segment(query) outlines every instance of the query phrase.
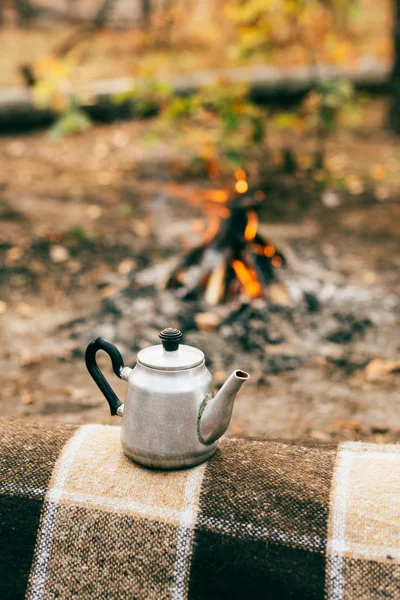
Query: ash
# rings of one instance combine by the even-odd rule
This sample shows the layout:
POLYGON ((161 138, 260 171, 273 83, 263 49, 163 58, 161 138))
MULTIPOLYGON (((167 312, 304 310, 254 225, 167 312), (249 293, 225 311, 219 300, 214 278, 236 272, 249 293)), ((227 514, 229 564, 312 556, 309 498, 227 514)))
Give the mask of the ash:
POLYGON ((207 365, 212 368, 216 384, 222 384, 228 372, 238 366, 251 372, 253 383, 266 383, 270 375, 296 370, 312 357, 318 356, 334 361, 351 347, 352 360, 358 365, 368 363, 369 357, 375 355, 377 345, 382 346, 382 353, 389 355, 394 350, 388 347, 386 332, 392 327, 396 317, 397 298, 383 293, 381 289, 366 288, 325 281, 310 282, 309 278, 302 279, 289 271, 282 273, 281 282, 270 285, 263 298, 251 299, 243 295, 232 302, 210 307, 203 298, 192 300, 179 298, 175 290, 159 289, 160 283, 171 270, 171 261, 132 275, 127 285, 103 299, 98 312, 64 325, 69 335, 76 340, 78 354, 92 338, 100 336, 116 344, 126 358, 126 364, 134 364, 136 353, 144 347, 159 343, 158 333, 164 328, 170 326, 179 328, 184 334, 184 343, 201 348, 205 352, 207 365))

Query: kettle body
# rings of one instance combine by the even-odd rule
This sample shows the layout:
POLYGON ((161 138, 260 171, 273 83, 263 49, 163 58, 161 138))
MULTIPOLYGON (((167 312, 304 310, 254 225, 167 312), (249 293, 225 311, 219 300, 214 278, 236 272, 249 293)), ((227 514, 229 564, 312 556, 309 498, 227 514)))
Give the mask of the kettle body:
POLYGON ((165 469, 174 469, 194 466, 208 459, 215 452, 218 440, 228 427, 236 394, 249 375, 243 371, 234 371, 214 398, 212 394, 212 377, 206 366, 203 352, 196 348, 180 344, 182 334, 178 329, 166 328, 160 334, 162 344, 149 347, 139 351, 135 368, 125 367, 121 354, 113 344, 101 338, 94 339, 86 348, 85 359, 89 372, 109 403, 111 414, 122 416, 121 443, 126 455, 144 466, 165 469), (125 403, 122 404, 101 372, 96 362, 96 352, 101 349, 110 356, 115 374, 128 383, 125 403))
POLYGON ((123 413, 121 435, 121 442, 125 454, 137 462, 150 467, 172 469, 197 465, 210 457, 215 451, 217 443, 205 444, 199 439, 198 426, 199 411, 204 399, 211 395, 212 387, 212 376, 204 364, 182 371, 172 372, 150 369, 138 362, 129 375, 127 393, 123 413))

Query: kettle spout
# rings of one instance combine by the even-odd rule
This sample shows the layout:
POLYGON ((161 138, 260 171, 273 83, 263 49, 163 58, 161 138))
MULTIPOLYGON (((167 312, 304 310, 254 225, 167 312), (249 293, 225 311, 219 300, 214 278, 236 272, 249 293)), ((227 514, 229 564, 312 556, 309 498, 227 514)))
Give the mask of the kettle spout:
POLYGON ((229 425, 232 413, 234 401, 238 392, 245 381, 249 379, 250 375, 244 371, 240 370, 235 370, 228 378, 215 397, 204 401, 200 408, 198 422, 198 433, 200 441, 205 444, 211 444, 221 437, 225 432, 229 425))

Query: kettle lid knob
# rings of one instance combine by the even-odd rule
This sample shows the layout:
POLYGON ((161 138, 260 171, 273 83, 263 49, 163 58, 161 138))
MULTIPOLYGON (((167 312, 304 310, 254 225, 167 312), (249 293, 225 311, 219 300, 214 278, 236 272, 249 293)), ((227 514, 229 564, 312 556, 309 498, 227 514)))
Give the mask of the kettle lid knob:
POLYGON ((179 342, 180 342, 183 336, 181 331, 177 329, 173 328, 164 328, 159 335, 162 342, 163 347, 165 351, 173 351, 177 350, 179 346, 179 342))

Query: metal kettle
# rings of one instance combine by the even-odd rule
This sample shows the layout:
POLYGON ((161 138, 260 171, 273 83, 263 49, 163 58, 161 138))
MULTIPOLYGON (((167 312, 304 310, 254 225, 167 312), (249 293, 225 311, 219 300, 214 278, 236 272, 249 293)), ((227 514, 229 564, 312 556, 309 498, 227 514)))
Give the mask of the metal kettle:
POLYGON ((228 428, 236 395, 245 381, 249 379, 249 374, 241 370, 234 370, 216 395, 212 397, 212 377, 205 365, 204 353, 199 349, 181 344, 182 334, 178 329, 166 328, 160 334, 162 344, 145 348, 138 353, 137 363, 133 369, 125 366, 121 354, 113 344, 99 337, 91 342, 86 349, 85 360, 89 372, 109 403, 112 415, 122 416, 121 443, 125 454, 140 464, 153 468, 172 469, 194 466, 206 460, 215 452, 218 440, 228 428), (96 352, 102 349, 110 356, 114 372, 118 377, 128 382, 125 404, 122 404, 102 374, 96 362, 96 352))

